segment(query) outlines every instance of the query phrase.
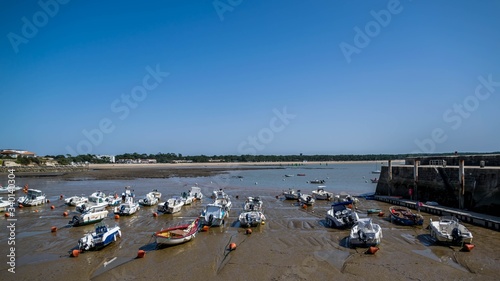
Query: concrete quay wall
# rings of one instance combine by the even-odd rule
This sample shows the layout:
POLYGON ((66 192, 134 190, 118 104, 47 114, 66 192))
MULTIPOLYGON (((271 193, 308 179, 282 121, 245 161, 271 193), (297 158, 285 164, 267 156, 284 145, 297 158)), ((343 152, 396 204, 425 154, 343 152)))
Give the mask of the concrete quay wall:
POLYGON ((459 166, 418 166, 418 178, 416 183, 414 177, 414 165, 399 165, 397 166, 392 166, 392 181, 390 178, 388 166, 383 166, 376 189, 376 195, 389 196, 396 196, 406 199, 416 200, 424 202, 429 201, 434 201, 444 206, 466 210, 500 217, 500 169, 496 167, 485 168, 464 166, 464 187, 463 192, 461 183, 459 179, 459 166), (460 204, 462 199, 462 208, 460 208, 460 204))

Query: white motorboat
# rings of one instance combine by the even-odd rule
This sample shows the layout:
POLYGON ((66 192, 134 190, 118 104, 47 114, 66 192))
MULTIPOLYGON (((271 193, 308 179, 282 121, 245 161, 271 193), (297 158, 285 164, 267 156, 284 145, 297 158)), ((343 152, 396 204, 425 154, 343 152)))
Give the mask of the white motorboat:
POLYGON ((316 190, 312 191, 312 196, 317 200, 332 200, 334 196, 335 195, 331 192, 325 191, 325 186, 318 186, 316 190))
POLYGON ((42 193, 42 191, 35 189, 28 189, 26 195, 18 198, 18 204, 22 205, 23 206, 35 206, 43 204, 45 204, 47 200, 45 194, 42 193))
POLYGON ((5 186, 0 186, 0 194, 14 193, 15 192, 22 189, 20 186, 10 186, 12 187, 7 186, 3 187, 5 186))
POLYGON ((122 200, 118 195, 119 194, 111 194, 105 198, 106 203, 107 201, 108 206, 112 207, 119 206, 121 204, 122 200))
POLYGON ((288 191, 283 191, 283 195, 285 196, 285 199, 290 200, 298 200, 299 198, 299 196, 300 190, 296 191, 295 190, 290 188, 288 191))
POLYGON ((101 224, 97 224, 95 228, 94 232, 88 233, 84 236, 78 240, 78 246, 79 250, 83 251, 92 250, 98 250, 116 241, 117 237, 121 237, 121 231, 119 226, 109 227, 105 225, 101 224))
MULTIPOLYGON (((203 195, 201 191, 201 188, 194 186, 192 186, 190 191, 186 192, 186 197, 190 197, 192 198, 192 201, 201 200, 203 197, 203 195)), ((181 197, 185 197, 183 193, 183 196, 181 197)))
POLYGON ((203 224, 210 226, 219 226, 224 224, 225 220, 225 219, 228 215, 228 211, 222 206, 218 204, 214 203, 211 203, 206 206, 201 215, 203 219, 203 224))
POLYGON ((326 218, 326 225, 337 228, 350 227, 356 222, 358 221, 359 217, 357 213, 353 210, 347 207, 349 205, 353 202, 348 200, 347 202, 341 202, 332 204, 331 209, 327 211, 326 218))
POLYGON ((265 216, 264 215, 261 211, 248 211, 246 212, 242 212, 239 216, 239 220, 241 228, 242 227, 254 227, 259 225, 266 220, 265 216))
POLYGON ((227 194, 221 189, 218 191, 214 191, 215 197, 214 204, 216 204, 220 205, 224 208, 225 208, 227 212, 229 212, 232 206, 232 203, 230 199, 228 194, 227 194))
POLYGON ((146 194, 145 197, 139 200, 138 203, 143 206, 153 206, 159 203, 161 197, 161 193, 156 190, 153 190, 153 191, 146 194))
POLYGON ((1 196, 0 198, 0 212, 6 211, 11 205, 11 202, 7 200, 4 200, 1 196))
POLYGON ((189 192, 184 192, 181 194, 181 198, 184 204, 184 205, 188 205, 192 204, 193 201, 197 199, 191 194, 191 191, 187 191, 189 192))
POLYGON ((244 212, 253 211, 262 211, 263 205, 263 201, 259 198, 261 197, 247 197, 247 198, 243 205, 243 210, 244 212))
POLYGON ((165 202, 158 204, 158 206, 157 210, 160 212, 167 213, 171 214, 176 213, 181 211, 182 206, 184 206, 184 203, 181 196, 173 196, 165 202))
POLYGON ((84 196, 75 196, 77 195, 70 197, 65 199, 65 204, 71 206, 75 206, 88 202, 88 198, 84 196))
POLYGON ((306 205, 311 206, 315 203, 315 199, 310 195, 301 193, 299 195, 299 200, 301 204, 305 204, 306 205))
POLYGON ((122 195, 122 203, 118 206, 114 208, 114 213, 120 215, 132 215, 136 213, 140 208, 140 205, 136 202, 134 202, 134 198, 135 196, 131 191, 129 187, 125 187, 125 191, 122 195))
POLYGON ((108 202, 106 202, 106 199, 100 196, 97 196, 95 192, 93 194, 89 196, 87 202, 76 205, 76 211, 80 212, 84 212, 87 209, 103 210, 104 209, 108 206, 108 202))
POLYGON ((381 227, 377 224, 373 223, 371 218, 359 218, 356 223, 352 226, 349 238, 349 243, 350 247, 366 247, 375 246, 379 245, 383 236, 381 227))
POLYGON ((430 235, 439 242, 444 242, 453 244, 470 243, 472 242, 473 234, 462 224, 460 224, 459 220, 455 217, 447 216, 443 216, 437 221, 430 220, 430 235))
POLYGON ((79 226, 91 224, 101 221, 108 216, 108 212, 105 207, 99 206, 90 206, 87 208, 84 204, 73 213, 72 220, 67 223, 73 226, 79 226))

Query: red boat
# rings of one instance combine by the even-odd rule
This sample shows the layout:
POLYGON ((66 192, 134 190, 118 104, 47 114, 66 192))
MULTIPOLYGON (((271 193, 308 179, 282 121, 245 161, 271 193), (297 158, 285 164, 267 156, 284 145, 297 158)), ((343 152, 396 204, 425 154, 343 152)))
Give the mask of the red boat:
POLYGON ((175 245, 187 242, 194 238, 199 229, 199 217, 191 223, 179 225, 162 230, 159 231, 154 234, 155 240, 157 244, 175 245))

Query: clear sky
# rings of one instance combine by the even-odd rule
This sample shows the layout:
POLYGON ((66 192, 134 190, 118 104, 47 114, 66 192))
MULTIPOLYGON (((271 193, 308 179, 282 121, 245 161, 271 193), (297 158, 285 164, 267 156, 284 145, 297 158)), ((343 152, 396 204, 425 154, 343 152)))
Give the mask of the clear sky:
POLYGON ((1 0, 0 5, 0 86, 2 117, 0 148, 26 149, 41 155, 73 154, 178 153, 185 155, 258 154, 361 154, 464 151, 473 152, 499 151, 500 129, 500 1, 409 1, 354 1, 350 0, 286 1, 211 0, 199 1, 72 1, 65 0, 15 1, 1 0))

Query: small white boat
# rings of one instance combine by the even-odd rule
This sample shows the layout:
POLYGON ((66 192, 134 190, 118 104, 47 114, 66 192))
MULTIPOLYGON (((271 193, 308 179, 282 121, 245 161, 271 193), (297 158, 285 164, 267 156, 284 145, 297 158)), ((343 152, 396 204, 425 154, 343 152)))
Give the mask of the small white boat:
POLYGON ((245 212, 242 212, 239 216, 240 227, 254 227, 259 225, 263 223, 262 222, 266 220, 265 216, 264 215, 261 211, 249 211, 245 212))
POLYGON ((318 186, 316 190, 312 191, 312 193, 313 197, 317 200, 332 200, 334 196, 335 195, 331 192, 325 191, 325 186, 318 186))
POLYGON ((153 190, 153 191, 146 194, 145 197, 139 200, 138 203, 143 206, 153 206, 159 203, 161 197, 161 193, 156 190, 153 190))
POLYGON ((285 196, 285 199, 290 200, 298 200, 299 198, 299 196, 300 190, 296 191, 295 190, 290 188, 288 191, 283 191, 283 195, 285 196))
POLYGON ((310 195, 301 193, 299 195, 299 200, 301 204, 305 204, 306 205, 311 206, 315 203, 315 199, 310 195))
POLYGON ((83 251, 92 250, 98 250, 116 241, 117 237, 121 237, 121 232, 119 226, 115 226, 110 228, 107 225, 97 224, 95 228, 94 232, 88 233, 84 236, 78 240, 78 246, 79 250, 83 251))
POLYGON ((203 223, 204 225, 213 226, 219 226, 224 224, 225 220, 225 219, 228 215, 228 211, 222 206, 218 204, 214 203, 211 203, 206 206, 201 215, 203 219, 203 223))
POLYGON ((72 219, 67 223, 73 226, 79 226, 91 224, 101 221, 108 216, 108 212, 105 208, 98 206, 91 206, 87 208, 83 205, 77 211, 73 213, 72 219))
POLYGON ((107 197, 105 193, 101 191, 97 191, 93 193, 88 197, 100 197, 104 199, 108 198, 107 197))
POLYGON ((327 214, 325 219, 328 226, 337 228, 350 227, 356 222, 358 221, 359 217, 357 213, 353 210, 347 207, 349 205, 353 202, 351 200, 346 202, 341 202, 332 204, 331 209, 327 211, 327 214))
POLYGON ((350 247, 366 247, 375 246, 379 245, 383 236, 381 227, 377 224, 373 223, 371 218, 361 218, 352 226, 349 238, 349 243, 350 247))
POLYGON ((159 204, 157 210, 160 212, 167 213, 171 214, 176 213, 181 211, 182 206, 184 206, 184 202, 180 196, 173 196, 173 197, 169 199, 165 202, 163 202, 159 204))
POLYGON ((45 194, 42 193, 42 191, 35 189, 28 189, 26 195, 18 198, 18 204, 25 206, 35 206, 43 204, 45 204, 47 200, 45 194))
POLYGON ((80 212, 84 212, 87 209, 103 210, 104 209, 108 206, 108 202, 106 202, 105 198, 104 198, 100 196, 96 196, 94 192, 93 194, 89 196, 87 202, 76 205, 76 211, 80 212))
POLYGON ((445 216, 436 221, 430 220, 430 235, 439 242, 444 242, 453 244, 470 243, 472 242, 473 235, 464 225, 459 222, 457 218, 449 216, 445 216))
POLYGON ((114 213, 120 215, 132 215, 136 213, 140 208, 140 205, 136 202, 134 202, 134 199, 135 195, 131 192, 130 187, 126 187, 125 191, 122 195, 122 203, 118 206, 114 208, 114 213))
POLYGON ((199 217, 191 223, 187 224, 183 224, 176 226, 170 227, 166 229, 163 229, 155 233, 154 232, 155 242, 159 245, 163 244, 166 245, 175 245, 183 243, 190 241, 195 238, 197 232, 199 228, 199 217))
POLYGON ((230 199, 228 194, 227 194, 221 189, 218 191, 214 191, 215 197, 214 204, 216 204, 220 205, 224 208, 225 208, 227 212, 229 212, 232 206, 232 203, 230 199))
POLYGON ((195 186, 193 186, 190 191, 183 193, 182 197, 186 199, 185 205, 192 203, 193 201, 200 200, 203 198, 203 195, 200 188, 195 186), (192 199, 190 203, 186 202, 190 200, 187 199, 188 198, 192 199))
POLYGON ((122 201, 122 199, 115 193, 116 194, 111 194, 105 198, 106 203, 107 201, 108 206, 112 207, 119 206, 122 201))
POLYGON ((5 186, 0 186, 0 194, 14 193, 15 192, 22 189, 20 186, 13 186, 11 187, 7 186, 3 187, 5 186))
POLYGON ((88 198, 84 196, 75 196, 77 195, 70 197, 65 199, 65 204, 71 206, 75 206, 88 202, 88 198))
POLYGON ((181 198, 184 204, 184 205, 188 205, 192 204, 193 201, 197 199, 191 194, 191 191, 187 191, 189 192, 184 192, 181 194, 181 198))
POLYGON ((3 200, 2 196, 1 198, 0 196, 0 212, 6 211, 11 205, 11 202, 7 200, 3 200))
POLYGON ((261 197, 247 197, 247 198, 243 205, 243 210, 244 212, 253 211, 262 211, 263 205, 263 201, 259 198, 261 197))

